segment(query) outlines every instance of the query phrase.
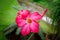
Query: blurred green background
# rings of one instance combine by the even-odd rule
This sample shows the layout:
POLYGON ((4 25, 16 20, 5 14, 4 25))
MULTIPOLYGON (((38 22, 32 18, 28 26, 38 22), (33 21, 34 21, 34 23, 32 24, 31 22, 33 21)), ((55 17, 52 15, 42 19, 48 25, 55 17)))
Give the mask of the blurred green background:
POLYGON ((6 27, 8 27, 8 25, 14 22, 15 22, 15 18, 17 14, 17 10, 12 7, 16 7, 20 9, 23 8, 18 4, 17 0, 0 0, 0 40, 5 40, 5 38, 3 32, 6 27))

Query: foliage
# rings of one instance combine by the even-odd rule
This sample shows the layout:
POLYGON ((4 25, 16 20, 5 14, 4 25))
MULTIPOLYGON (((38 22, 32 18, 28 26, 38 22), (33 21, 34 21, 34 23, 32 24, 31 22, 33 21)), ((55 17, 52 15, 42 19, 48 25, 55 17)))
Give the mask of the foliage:
POLYGON ((52 16, 53 20, 53 24, 55 28, 56 26, 57 32, 57 33, 60 39, 60 21, 59 23, 60 17, 60 0, 59 0, 55 2, 54 3, 54 4, 56 8, 56 9, 53 15, 52 14, 53 18, 52 16))
POLYGON ((14 0, 7 0, 3 1, 5 0, 0 0, 0 6, 1 4, 0 9, 0 32, 2 30, 10 24, 14 22, 15 22, 15 17, 17 13, 17 12, 18 11, 13 8, 14 6, 18 8, 20 8, 20 7, 17 2, 17 0, 13 1, 14 0))
POLYGON ((7 40, 5 36, 3 34, 5 33, 0 32, 0 40, 7 40))
POLYGON ((12 1, 14 0, 0 0, 0 40, 5 40, 6 39, 4 35, 2 34, 5 28, 9 26, 8 25, 14 22, 15 21, 15 17, 17 13, 17 9, 16 11, 13 7, 14 6, 18 8, 22 7, 21 8, 23 7, 20 6, 18 5, 17 0, 12 1))

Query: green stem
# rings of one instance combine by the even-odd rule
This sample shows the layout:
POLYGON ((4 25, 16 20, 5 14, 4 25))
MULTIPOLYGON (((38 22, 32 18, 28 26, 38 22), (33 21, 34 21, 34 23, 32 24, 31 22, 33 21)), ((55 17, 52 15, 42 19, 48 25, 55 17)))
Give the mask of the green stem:
POLYGON ((30 40, 31 38, 34 34, 33 32, 31 35, 27 40, 30 40))

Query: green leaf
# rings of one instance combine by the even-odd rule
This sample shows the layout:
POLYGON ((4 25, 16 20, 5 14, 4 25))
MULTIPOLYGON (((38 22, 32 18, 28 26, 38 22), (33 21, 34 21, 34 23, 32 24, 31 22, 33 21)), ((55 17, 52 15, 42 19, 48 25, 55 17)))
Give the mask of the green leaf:
POLYGON ((52 33, 56 33, 56 29, 55 31, 52 27, 54 27, 50 25, 43 21, 40 21, 40 24, 42 29, 44 33, 48 34, 52 33))
POLYGON ((3 32, 0 32, 0 40, 7 40, 3 32))
POLYGON ((17 12, 17 10, 13 8, 13 6, 19 9, 21 9, 23 8, 19 5, 17 0, 12 1, 14 0, 0 0, 0 31, 3 31, 7 26, 8 25, 16 21, 15 20, 18 10, 17 12))
POLYGON ((16 33, 16 35, 19 35, 20 33, 21 28, 17 28, 16 33))
POLYGON ((6 32, 4 34, 6 35, 14 31, 17 27, 18 26, 14 23, 10 24, 4 31, 6 32))
MULTIPOLYGON (((5 29, 6 27, 7 29, 8 25, 16 21, 15 20, 15 19, 18 11, 12 7, 14 6, 20 9, 21 9, 23 8, 19 5, 17 0, 0 0, 0 32, 3 32, 5 29)), ((4 34, 0 33, 0 40, 5 40, 6 39, 4 35, 3 37, 4 34)), ((14 28, 10 29, 13 30, 13 29, 14 28)), ((10 31, 6 32, 9 33, 9 32, 10 31)))
POLYGON ((44 33, 41 27, 40 26, 40 30, 39 33, 38 33, 42 40, 45 40, 44 33))

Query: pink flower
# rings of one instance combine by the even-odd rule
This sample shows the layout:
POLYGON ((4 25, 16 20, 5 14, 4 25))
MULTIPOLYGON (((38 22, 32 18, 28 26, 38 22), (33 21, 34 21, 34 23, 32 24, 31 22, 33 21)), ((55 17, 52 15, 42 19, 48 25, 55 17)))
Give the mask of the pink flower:
MULTIPOLYGON (((20 10, 18 13, 18 14, 16 18, 16 22, 19 28, 20 26, 21 28, 21 34, 24 36, 28 35, 30 32, 37 33, 39 32, 39 24, 40 23, 36 22, 42 18, 42 14, 41 16, 38 12, 32 12, 34 13, 30 14, 30 11, 26 10, 20 10)), ((44 12, 43 15, 45 14, 44 12)))

